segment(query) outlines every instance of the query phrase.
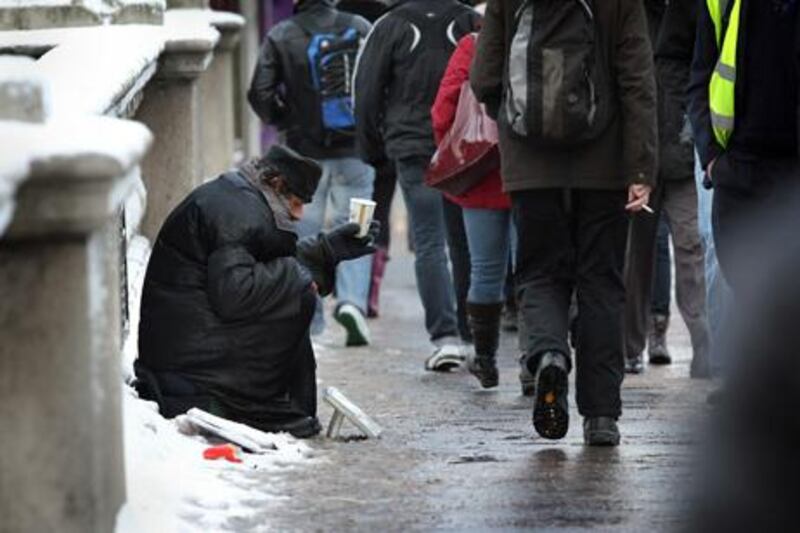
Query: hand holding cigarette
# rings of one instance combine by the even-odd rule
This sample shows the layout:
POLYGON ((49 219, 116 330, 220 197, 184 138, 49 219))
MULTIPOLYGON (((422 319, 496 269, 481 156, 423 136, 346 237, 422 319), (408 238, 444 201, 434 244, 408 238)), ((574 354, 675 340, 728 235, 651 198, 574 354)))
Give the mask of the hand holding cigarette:
POLYGON ((644 210, 653 214, 653 210, 648 206, 650 193, 652 189, 649 185, 639 184, 634 184, 629 186, 628 193, 628 202, 624 209, 633 212, 644 210))

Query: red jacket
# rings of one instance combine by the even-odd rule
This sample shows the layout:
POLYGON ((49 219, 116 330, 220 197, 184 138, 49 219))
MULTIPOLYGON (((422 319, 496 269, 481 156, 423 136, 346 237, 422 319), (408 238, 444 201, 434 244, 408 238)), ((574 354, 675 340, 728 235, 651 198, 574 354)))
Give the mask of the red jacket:
MULTIPOLYGON (((470 67, 475 51, 476 38, 475 34, 469 34, 462 38, 449 61, 446 71, 443 77, 433 106, 431 111, 435 140, 438 145, 453 123, 462 85, 468 80, 470 67)), ((502 180, 499 170, 487 176, 480 184, 459 196, 445 195, 452 201, 463 207, 472 208, 497 209, 510 209, 510 197, 502 191, 502 180)))

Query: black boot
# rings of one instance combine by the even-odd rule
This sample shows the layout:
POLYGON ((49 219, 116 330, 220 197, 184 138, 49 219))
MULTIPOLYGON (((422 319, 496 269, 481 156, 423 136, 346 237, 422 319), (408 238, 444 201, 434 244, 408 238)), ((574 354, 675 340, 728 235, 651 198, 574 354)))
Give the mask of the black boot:
POLYGON ((491 304, 480 304, 467 302, 467 312, 469 323, 472 333, 474 345, 474 354, 468 357, 468 370, 480 381, 482 388, 492 388, 497 386, 499 382, 498 372, 496 364, 496 354, 499 342, 500 322, 503 307, 503 303, 491 304))
POLYGON ((653 314, 650 320, 648 336, 648 353, 650 363, 656 365, 669 365, 672 361, 666 342, 666 335, 669 324, 669 315, 659 314, 653 314))

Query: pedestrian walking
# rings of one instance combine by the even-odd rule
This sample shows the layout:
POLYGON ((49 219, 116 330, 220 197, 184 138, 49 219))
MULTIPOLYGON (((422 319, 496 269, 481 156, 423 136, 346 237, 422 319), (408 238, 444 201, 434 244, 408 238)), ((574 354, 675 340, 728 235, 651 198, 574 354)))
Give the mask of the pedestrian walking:
POLYGON ((643 351, 649 337, 650 364, 668 364, 672 361, 664 348, 669 318, 669 305, 651 314, 653 277, 656 261, 656 244, 660 218, 663 212, 674 247, 677 304, 690 335, 693 352, 690 374, 692 378, 708 378, 710 374, 708 359, 710 344, 707 318, 703 250, 698 228, 698 200, 694 177, 694 150, 691 130, 686 111, 687 105, 686 91, 692 59, 694 31, 697 12, 695 0, 648 0, 644 3, 647 15, 649 31, 654 49, 658 100, 659 142, 659 180, 650 200, 653 213, 642 212, 632 216, 627 255, 625 280, 626 284, 625 337, 626 369, 631 373, 643 372, 643 351))
MULTIPOLYGON (((510 209, 510 198, 502 190, 502 182, 498 166, 473 186, 460 195, 446 194, 447 200, 460 207, 470 263, 470 271, 466 310, 475 352, 468 357, 468 369, 480 382, 483 388, 497 387, 499 380, 496 362, 502 313, 505 300, 505 288, 508 260, 514 235, 510 209)), ((465 86, 469 81, 469 69, 475 54, 477 34, 470 34, 461 39, 448 64, 432 109, 433 128, 437 144, 441 143, 456 118, 457 112, 464 108, 459 106, 459 101, 465 86)))
POLYGON ((455 0, 401 0, 376 23, 365 43, 360 57, 356 75, 355 111, 359 152, 365 163, 376 164, 387 157, 393 161, 408 210, 415 249, 415 270, 419 294, 425 311, 425 325, 435 349, 425 364, 427 370, 446 370, 458 365, 464 359, 456 316, 454 290, 446 250, 446 234, 441 193, 424 185, 423 176, 435 149, 430 112, 442 76, 458 39, 475 29, 479 17, 472 9, 455 0))
MULTIPOLYGON (((376 202, 374 217, 381 225, 381 231, 375 243, 376 251, 372 256, 371 279, 367 308, 367 318, 377 318, 380 313, 380 292, 388 262, 390 258, 389 253, 391 238, 391 228, 390 221, 391 209, 396 189, 397 180, 393 162, 386 157, 379 162, 375 161, 372 165, 375 169, 375 177, 372 200, 376 202)), ((362 16, 371 23, 375 22, 385 13, 389 6, 383 0, 341 0, 337 5, 338 9, 362 16)))
MULTIPOLYGON (((777 0, 770 2, 734 0, 728 2, 709 2, 700 8, 697 36, 689 88, 690 114, 701 166, 705 173, 705 181, 714 188, 712 212, 713 240, 721 271, 731 288, 733 300, 748 285, 753 260, 761 256, 754 252, 776 228, 764 221, 773 212, 796 209, 794 192, 800 182, 797 141, 798 96, 797 41, 798 2, 794 0, 777 0), (743 57, 759 59, 746 62, 743 57)), ((740 312, 736 303, 729 308, 731 313, 740 312)))
POLYGON ((574 291, 579 309, 576 324, 577 405, 584 420, 584 441, 590 445, 618 445, 620 437, 616 419, 621 415, 620 389, 624 373, 622 346, 622 320, 625 296, 623 272, 629 211, 637 212, 647 205, 656 170, 656 99, 652 56, 643 6, 639 0, 614 0, 599 2, 527 2, 523 0, 489 0, 471 75, 472 88, 498 120, 504 190, 511 193, 513 215, 518 234, 516 286, 519 304, 521 363, 535 378, 533 422, 536 431, 547 439, 561 439, 568 430, 568 376, 571 366, 568 338, 570 302, 574 291))
MULTIPOLYGON (((372 198, 374 169, 355 156, 355 123, 352 108, 352 82, 358 51, 371 26, 364 18, 335 9, 333 0, 299 0, 295 15, 272 28, 265 39, 253 76, 249 97, 252 107, 264 122, 276 127, 289 146, 305 156, 314 158, 320 162, 323 172, 315 197, 298 225, 300 236, 316 235, 323 227, 328 217, 334 226, 348 221, 351 198, 372 198)), ((369 256, 340 264, 335 294, 338 301, 333 317, 346 329, 346 346, 369 345, 370 335, 366 319, 372 260, 369 256)), ((318 304, 316 332, 320 331, 323 324, 321 300, 318 304)))
POLYGON ((143 286, 139 338, 139 359, 134 363, 140 397, 157 402, 163 416, 171 418, 194 407, 270 432, 288 432, 300 438, 318 434, 315 357, 309 334, 317 295, 328 295, 334 289, 337 263, 373 253, 372 241, 377 227, 365 238, 358 238, 359 224, 345 224, 328 233, 298 241, 294 225, 311 199, 323 171, 318 164, 282 146, 273 146, 265 157, 248 163, 197 188, 167 217, 154 243, 143 286))
POLYGON ((787 194, 800 183, 798 164, 797 131, 798 78, 797 65, 797 28, 798 2, 794 0, 778 0, 767 2, 733 0, 729 2, 709 2, 700 9, 697 37, 689 89, 691 118, 701 163, 714 188, 713 211, 712 215, 715 245, 721 268, 735 295, 737 287, 747 283, 747 252, 765 236, 759 233, 770 229, 758 221, 793 195, 787 194), (745 56, 759 60, 744 61, 745 56))

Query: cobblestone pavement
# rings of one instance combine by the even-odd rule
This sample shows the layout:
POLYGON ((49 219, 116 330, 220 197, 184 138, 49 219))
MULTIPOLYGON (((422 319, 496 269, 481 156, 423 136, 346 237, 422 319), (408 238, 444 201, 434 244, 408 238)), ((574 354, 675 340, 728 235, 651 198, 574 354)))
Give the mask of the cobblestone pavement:
MULTIPOLYGON (((422 323, 422 312, 414 286, 412 257, 399 255, 390 262, 380 321, 372 321, 373 347, 342 349, 342 334, 332 322, 320 349, 318 374, 323 386, 338 387, 385 426, 385 435, 378 441, 331 441, 321 438, 311 441, 319 456, 307 467, 264 479, 276 493, 286 496, 278 506, 253 519, 249 525, 284 531, 528 530, 533 529, 676 530, 686 519, 685 505, 693 479, 690 466, 698 425, 707 413, 705 397, 711 385, 688 379, 689 345, 686 330, 675 312, 669 342, 677 362, 668 368, 649 368, 645 375, 626 378, 623 394, 622 445, 615 449, 586 448, 582 442, 581 422, 572 399, 571 428, 565 440, 555 443, 537 438, 531 425, 531 401, 519 394, 515 337, 505 334, 499 359, 502 383, 496 390, 482 391, 475 380, 463 371, 443 375, 423 372, 423 361, 429 350, 422 323)), ((330 408, 320 407, 323 424, 330 418, 330 408)))

